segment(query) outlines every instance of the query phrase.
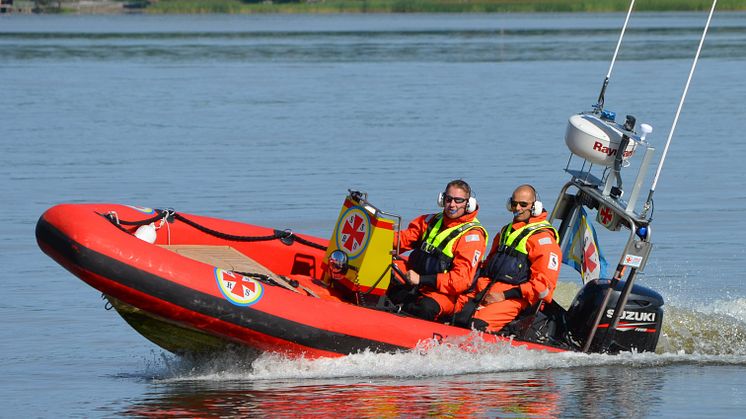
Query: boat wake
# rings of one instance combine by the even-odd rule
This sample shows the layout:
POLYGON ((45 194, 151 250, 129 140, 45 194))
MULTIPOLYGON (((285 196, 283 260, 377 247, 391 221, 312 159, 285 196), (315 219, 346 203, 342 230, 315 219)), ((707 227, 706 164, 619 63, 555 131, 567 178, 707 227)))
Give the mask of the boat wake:
POLYGON ((694 308, 668 307, 663 333, 656 353, 622 353, 615 355, 572 353, 548 353, 512 346, 506 343, 486 343, 476 333, 457 339, 446 339, 441 342, 425 341, 413 350, 394 353, 375 353, 367 351, 339 358, 289 358, 276 354, 250 352, 243 350, 229 351, 198 359, 162 354, 149 363, 147 375, 159 383, 174 383, 186 381, 208 382, 293 380, 302 379, 318 380, 345 378, 418 378, 550 369, 560 369, 595 366, 620 366, 636 368, 680 364, 715 365, 746 365, 746 297, 731 301, 714 303, 707 307, 694 308))
POLYGON ((730 301, 718 301, 698 307, 690 307, 668 306, 663 326, 663 333, 658 345, 657 352, 683 352, 689 354, 718 355, 746 355, 746 298, 740 298, 730 301))

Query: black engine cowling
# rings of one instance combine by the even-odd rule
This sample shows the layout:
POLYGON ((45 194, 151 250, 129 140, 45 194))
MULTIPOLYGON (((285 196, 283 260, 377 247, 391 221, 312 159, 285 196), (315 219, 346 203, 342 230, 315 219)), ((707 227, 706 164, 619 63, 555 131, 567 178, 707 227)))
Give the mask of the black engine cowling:
MULTIPOLYGON (((633 285, 622 313, 617 327, 614 331, 609 331, 609 325, 625 282, 620 280, 612 291, 606 307, 603 307, 603 313, 599 325, 589 349, 590 352, 599 352, 616 353, 622 351, 655 351, 662 326, 663 314, 663 299, 657 292, 639 285, 633 285)), ((571 339, 579 347, 583 347, 593 325, 598 309, 603 301, 604 295, 610 284, 610 280, 601 279, 588 282, 576 296, 567 313, 566 319, 571 339)))

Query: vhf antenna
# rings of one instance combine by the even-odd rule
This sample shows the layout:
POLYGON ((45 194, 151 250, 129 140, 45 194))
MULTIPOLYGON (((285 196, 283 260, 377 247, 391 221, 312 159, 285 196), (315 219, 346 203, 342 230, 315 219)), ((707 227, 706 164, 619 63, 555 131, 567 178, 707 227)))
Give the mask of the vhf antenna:
POLYGON ((605 92, 609 82, 613 67, 615 63, 620 47, 623 38, 627 27, 630 16, 634 6, 635 0, 631 0, 630 4, 625 20, 623 27, 620 34, 610 66, 602 86, 598 99, 598 103, 594 106, 595 110, 595 113, 602 113, 604 105, 604 100, 605 92))
POLYGON ((674 132, 691 82, 701 51, 717 2, 717 0, 713 0, 713 2, 695 56, 688 77, 686 84, 677 109, 674 120, 665 145, 650 191, 641 213, 642 218, 646 217, 648 212, 651 207, 654 193, 674 132))

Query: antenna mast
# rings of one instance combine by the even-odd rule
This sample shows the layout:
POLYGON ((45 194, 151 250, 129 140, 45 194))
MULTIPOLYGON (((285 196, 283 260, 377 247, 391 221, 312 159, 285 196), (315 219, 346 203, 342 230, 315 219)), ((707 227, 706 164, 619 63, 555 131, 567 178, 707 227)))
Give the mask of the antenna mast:
POLYGON ((630 16, 634 6, 635 0, 631 0, 629 8, 614 52, 610 66, 602 86, 599 96, 597 105, 595 105, 596 111, 598 113, 602 112, 604 104, 605 98, 604 98, 606 89, 608 85, 612 71, 614 65, 620 48, 620 46, 626 30, 630 16))
POLYGON ((652 200, 667 153, 685 100, 701 51, 718 0, 713 0, 711 8, 691 67, 686 84, 677 109, 674 120, 665 145, 650 191, 642 210, 642 217, 645 218, 652 204, 652 200))

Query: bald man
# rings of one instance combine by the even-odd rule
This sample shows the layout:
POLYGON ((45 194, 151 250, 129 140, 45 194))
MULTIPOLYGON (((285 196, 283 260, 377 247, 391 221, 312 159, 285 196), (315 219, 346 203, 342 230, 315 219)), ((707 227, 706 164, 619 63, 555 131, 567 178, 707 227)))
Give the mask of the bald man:
POLYGON ((558 280, 562 254, 558 244, 559 236, 553 226, 546 220, 547 214, 537 196, 537 192, 533 186, 527 184, 518 186, 509 199, 506 206, 513 215, 512 222, 504 226, 495 240, 489 254, 482 267, 475 292, 477 307, 469 326, 479 330, 496 333, 518 316, 521 311, 541 301, 550 302, 558 280))

